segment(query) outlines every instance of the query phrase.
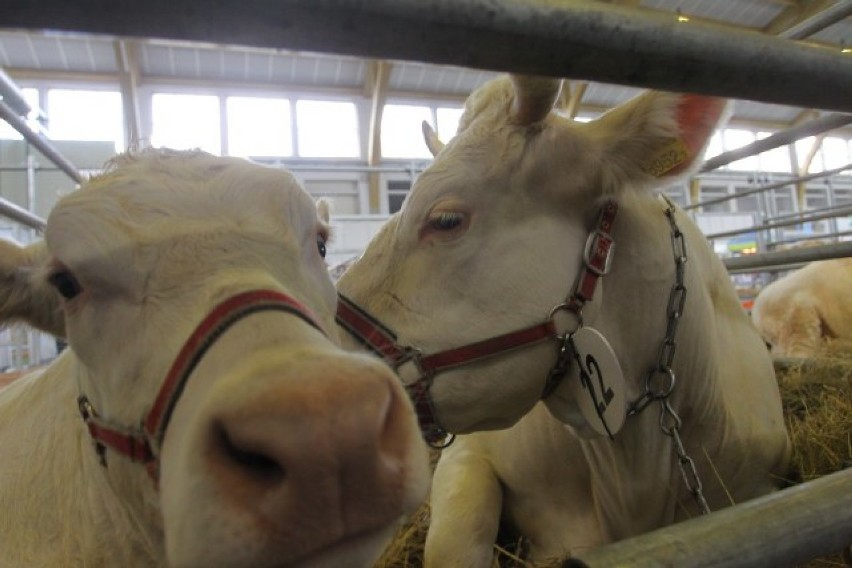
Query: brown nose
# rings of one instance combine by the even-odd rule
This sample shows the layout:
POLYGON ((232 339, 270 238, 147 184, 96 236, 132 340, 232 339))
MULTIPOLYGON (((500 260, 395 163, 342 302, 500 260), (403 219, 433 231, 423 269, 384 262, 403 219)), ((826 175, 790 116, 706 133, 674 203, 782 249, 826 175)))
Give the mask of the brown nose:
POLYGON ((273 365, 262 365, 250 375, 230 383, 234 393, 219 392, 212 427, 209 462, 227 500, 273 531, 289 535, 290 546, 306 546, 308 541, 321 538, 334 542, 342 537, 383 527, 407 511, 406 478, 412 471, 412 457, 423 451, 410 405, 391 372, 370 358, 352 355, 292 356, 273 365))

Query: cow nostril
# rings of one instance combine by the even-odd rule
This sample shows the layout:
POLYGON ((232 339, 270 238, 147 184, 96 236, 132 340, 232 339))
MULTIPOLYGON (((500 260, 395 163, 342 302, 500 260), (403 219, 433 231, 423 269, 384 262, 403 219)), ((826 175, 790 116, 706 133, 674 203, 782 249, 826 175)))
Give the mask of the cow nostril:
POLYGON ((234 441, 225 427, 220 424, 215 427, 215 437, 217 445, 226 458, 246 473, 262 482, 272 485, 282 481, 286 474, 281 464, 273 458, 255 449, 248 448, 244 445, 234 441))

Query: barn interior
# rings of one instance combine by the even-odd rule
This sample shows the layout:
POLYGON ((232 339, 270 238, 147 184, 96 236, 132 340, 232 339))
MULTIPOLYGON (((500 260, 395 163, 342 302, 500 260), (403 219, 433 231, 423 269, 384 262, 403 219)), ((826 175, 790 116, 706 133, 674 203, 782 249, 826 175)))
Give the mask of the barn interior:
MULTIPOLYGON (((421 134, 421 121, 430 122, 445 143, 454 135, 467 94, 502 72, 524 72, 565 78, 559 112, 577 121, 591 120, 648 88, 719 95, 733 99, 731 119, 713 138, 700 173, 664 191, 676 203, 689 211, 727 266, 747 311, 762 287, 811 261, 852 256, 852 71, 852 0, 478 0, 473 2, 296 0, 280 3, 220 2, 214 7, 191 1, 134 3, 97 0, 80 7, 66 0, 10 1, 0 15, 0 237, 26 243, 37 240, 54 203, 119 152, 149 146, 204 149, 214 154, 239 156, 292 171, 311 195, 331 202, 334 239, 329 246, 329 267, 358 256, 385 221, 401 208, 411 185, 432 160, 421 134)), ((18 325, 0 331, 0 372, 16 372, 50 362, 61 347, 51 336, 18 325)))

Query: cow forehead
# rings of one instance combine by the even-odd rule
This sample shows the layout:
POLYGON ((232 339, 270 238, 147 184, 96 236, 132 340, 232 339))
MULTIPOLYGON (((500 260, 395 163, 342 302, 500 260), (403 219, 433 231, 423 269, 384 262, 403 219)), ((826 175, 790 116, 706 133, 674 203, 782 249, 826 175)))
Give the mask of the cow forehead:
POLYGON ((171 153, 124 157, 117 160, 102 174, 89 181, 82 189, 60 200, 50 217, 46 236, 49 242, 65 238, 70 233, 87 233, 87 227, 97 226, 99 231, 129 233, 134 237, 161 230, 163 223, 171 223, 176 231, 181 223, 189 227, 207 222, 247 227, 259 231, 272 222, 278 231, 292 226, 297 232, 318 225, 315 204, 290 173, 285 171, 256 164, 237 158, 221 158, 201 153, 171 153))
POLYGON ((262 201, 256 209, 263 210, 274 204, 285 204, 302 197, 302 206, 314 210, 298 183, 289 172, 256 164, 237 158, 222 158, 200 153, 166 158, 156 155, 120 159, 103 174, 94 178, 80 191, 59 203, 57 207, 74 207, 84 204, 88 207, 96 207, 98 202, 113 199, 116 203, 105 207, 125 206, 128 214, 142 215, 157 211, 154 207, 160 205, 169 208, 161 212, 190 217, 207 214, 217 210, 226 211, 238 203, 241 210, 258 201, 262 201))
POLYGON ((561 203, 568 198, 574 186, 588 184, 602 165, 596 157, 598 147, 591 132, 594 128, 552 115, 533 127, 514 126, 505 118, 499 123, 486 116, 458 134, 435 158, 431 165, 419 175, 412 189, 407 207, 411 214, 423 213, 444 198, 460 197, 471 208, 487 207, 492 208, 501 202, 510 206, 514 212, 520 213, 523 209, 517 200, 532 197, 541 202, 551 197, 558 197, 561 203), (529 129, 535 130, 533 137, 529 129))
POLYGON ((410 208, 425 200, 429 201, 440 198, 446 194, 472 198, 482 192, 489 192, 493 180, 506 180, 511 170, 520 158, 522 151, 522 141, 520 136, 505 130, 494 131, 478 127, 474 127, 458 134, 420 175, 412 188, 410 208))

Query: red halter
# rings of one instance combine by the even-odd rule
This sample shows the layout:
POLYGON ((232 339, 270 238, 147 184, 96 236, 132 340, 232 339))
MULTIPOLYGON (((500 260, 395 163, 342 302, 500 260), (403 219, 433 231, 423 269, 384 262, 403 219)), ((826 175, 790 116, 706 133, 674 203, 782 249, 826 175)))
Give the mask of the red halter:
POLYGON ((280 311, 297 316, 310 325, 325 334, 316 319, 304 305, 288 295, 274 290, 256 290, 235 295, 218 304, 202 321, 188 338, 174 361, 161 386, 153 405, 137 428, 117 427, 100 419, 84 393, 78 399, 79 408, 102 462, 106 466, 106 449, 109 448, 128 457, 131 461, 143 463, 154 481, 158 480, 159 454, 170 418, 191 374, 206 353, 219 337, 232 325, 248 315, 262 311, 280 311))
MULTIPOLYGON (((546 340, 563 338, 558 330, 553 316, 560 310, 569 310, 579 317, 583 306, 593 297, 599 278, 609 272, 614 245, 611 232, 618 207, 615 201, 607 200, 602 207, 596 227, 588 236, 584 253, 584 261, 573 292, 567 301, 555 307, 546 321, 508 333, 425 356, 417 347, 400 345, 394 332, 345 296, 340 293, 336 321, 366 347, 384 359, 399 375, 414 404, 423 436, 429 444, 436 448, 448 433, 438 422, 429 391, 435 375, 446 370, 467 365, 514 350, 531 346, 546 340)), ((542 397, 550 393, 567 370, 567 363, 560 358, 547 380, 542 397)))

